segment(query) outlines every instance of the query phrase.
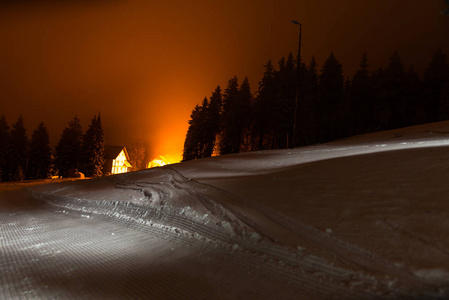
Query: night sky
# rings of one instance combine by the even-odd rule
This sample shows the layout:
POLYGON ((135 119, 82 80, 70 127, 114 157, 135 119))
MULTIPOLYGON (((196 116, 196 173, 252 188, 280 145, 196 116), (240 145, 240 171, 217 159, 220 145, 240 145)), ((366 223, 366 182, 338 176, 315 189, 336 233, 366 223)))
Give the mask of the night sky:
POLYGON ((40 121, 44 121, 49 130, 52 145, 56 144, 64 127, 77 114, 85 130, 94 115, 101 111, 106 144, 128 145, 139 136, 147 142, 150 160, 158 155, 181 155, 190 114, 194 106, 210 95, 217 85, 225 88, 228 80, 235 75, 242 81, 247 75, 254 93, 263 72, 263 66, 270 57, 275 64, 283 56, 297 52, 299 27, 291 23, 293 18, 303 24, 302 57, 307 63, 314 54, 320 67, 332 51, 343 65, 345 76, 352 76, 358 66, 362 53, 367 52, 371 71, 385 65, 392 54, 397 49, 405 66, 412 64, 421 74, 438 47, 449 55, 449 17, 439 13, 448 8, 444 0, 369 0, 313 1, 299 0, 153 1, 149 0, 135 1, 114 0, 108 1, 11 1, 11 5, 0 1, 0 115, 5 115, 10 126, 22 113, 29 137, 40 121))

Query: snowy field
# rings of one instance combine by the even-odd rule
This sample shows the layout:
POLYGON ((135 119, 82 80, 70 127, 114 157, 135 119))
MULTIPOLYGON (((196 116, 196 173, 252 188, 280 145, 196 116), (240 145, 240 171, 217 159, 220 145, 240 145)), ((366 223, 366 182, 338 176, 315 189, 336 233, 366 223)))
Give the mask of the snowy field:
POLYGON ((354 137, 317 146, 223 156, 97 179, 41 185, 19 190, 0 193, 0 299, 449 299, 449 121, 354 137))

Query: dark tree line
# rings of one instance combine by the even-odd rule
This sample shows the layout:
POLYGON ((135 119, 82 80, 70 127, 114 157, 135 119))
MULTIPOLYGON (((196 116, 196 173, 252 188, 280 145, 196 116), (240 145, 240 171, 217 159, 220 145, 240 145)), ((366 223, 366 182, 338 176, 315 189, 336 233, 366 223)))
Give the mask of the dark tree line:
POLYGON ((55 166, 59 171, 59 175, 66 177, 71 175, 75 171, 79 171, 90 177, 97 177, 102 175, 102 170, 104 163, 104 132, 102 126, 100 113, 98 116, 94 116, 87 130, 83 133, 82 127, 77 116, 69 122, 68 126, 63 131, 60 139, 55 148, 55 166))
POLYGON ((332 52, 319 71, 314 57, 307 63, 299 63, 292 54, 280 60, 276 69, 270 60, 266 63, 264 73, 255 94, 252 94, 247 77, 240 86, 237 77, 230 79, 224 92, 218 87, 209 99, 205 98, 201 105, 197 105, 191 115, 184 146, 183 161, 208 157, 214 154, 225 154, 259 150, 277 149, 322 143, 358 134, 391 129, 449 119, 449 66, 446 55, 438 49, 427 67, 421 79, 412 66, 405 68, 397 51, 392 55, 387 66, 370 72, 367 54, 362 55, 359 68, 352 78, 345 78, 342 65, 332 52))
POLYGON ((48 132, 45 125, 42 121, 33 132, 30 140, 28 137, 22 116, 10 127, 7 122, 5 116, 0 116, 0 181, 14 181, 28 179, 42 179, 57 174, 64 177, 70 176, 73 171, 78 170, 87 176, 92 177, 101 176, 104 162, 104 133, 102 127, 100 113, 92 119, 87 131, 83 133, 79 119, 75 116, 63 131, 60 139, 55 148, 54 154, 51 150, 48 132))

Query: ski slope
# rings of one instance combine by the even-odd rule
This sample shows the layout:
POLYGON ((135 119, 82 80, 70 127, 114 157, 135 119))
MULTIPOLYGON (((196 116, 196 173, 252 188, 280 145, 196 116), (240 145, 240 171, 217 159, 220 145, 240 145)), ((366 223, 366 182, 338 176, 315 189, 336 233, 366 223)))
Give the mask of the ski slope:
POLYGON ((41 185, 23 190, 0 193, 0 298, 13 299, 124 299, 447 299, 449 295, 449 199, 449 121, 359 136, 322 145, 292 149, 255 152, 217 157, 91 180, 41 185))

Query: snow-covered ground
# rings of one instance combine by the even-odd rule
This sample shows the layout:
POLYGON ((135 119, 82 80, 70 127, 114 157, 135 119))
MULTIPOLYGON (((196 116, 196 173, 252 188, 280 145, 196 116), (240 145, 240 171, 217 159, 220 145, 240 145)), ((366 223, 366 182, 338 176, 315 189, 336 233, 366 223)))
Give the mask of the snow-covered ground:
POLYGON ((449 194, 449 121, 354 137, 322 145, 283 150, 255 152, 217 157, 91 180, 42 185, 23 190, 0 194, 0 298, 35 299, 45 298, 104 299, 440 299, 449 299, 449 194))

